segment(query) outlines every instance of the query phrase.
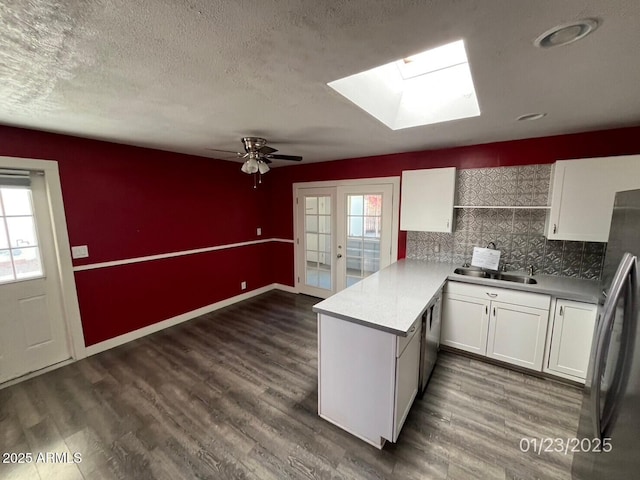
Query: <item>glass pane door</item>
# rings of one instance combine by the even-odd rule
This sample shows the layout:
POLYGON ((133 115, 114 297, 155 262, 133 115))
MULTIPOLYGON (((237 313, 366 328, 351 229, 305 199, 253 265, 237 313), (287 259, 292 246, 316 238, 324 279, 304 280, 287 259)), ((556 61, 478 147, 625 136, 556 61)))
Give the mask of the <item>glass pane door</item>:
POLYGON ((380 269, 380 246, 382 223, 382 194, 347 194, 347 211, 346 266, 346 287, 350 286, 380 269))
POLYGON ((305 283, 309 286, 332 290, 331 266, 332 262, 331 245, 332 238, 331 233, 331 196, 307 196, 305 200, 305 251, 306 255, 305 274, 305 283))
POLYGON ((397 220, 393 218, 395 207, 393 201, 394 183, 355 183, 351 185, 343 185, 312 187, 299 187, 295 188, 296 204, 296 224, 295 253, 296 285, 299 292, 321 298, 325 298, 358 282, 390 264, 392 260, 394 229, 398 229, 397 220))
POLYGON ((391 255, 392 219, 393 210, 392 206, 393 184, 372 184, 368 185, 338 186, 337 191, 337 265, 336 287, 338 291, 353 285, 388 265, 392 262, 391 255))
POLYGON ((335 291, 334 256, 333 252, 335 240, 333 223, 334 219, 333 212, 335 208, 335 188, 316 188, 314 189, 303 189, 299 191, 297 210, 297 220, 298 228, 297 241, 302 258, 298 260, 298 284, 302 293, 325 298, 335 291))

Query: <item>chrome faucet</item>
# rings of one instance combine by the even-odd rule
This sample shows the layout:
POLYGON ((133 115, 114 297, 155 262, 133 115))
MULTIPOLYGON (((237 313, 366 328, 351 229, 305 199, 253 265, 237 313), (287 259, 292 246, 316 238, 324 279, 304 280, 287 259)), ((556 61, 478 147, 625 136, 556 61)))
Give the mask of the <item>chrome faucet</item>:
POLYGON ((534 265, 531 264, 527 266, 527 272, 529 276, 533 276, 534 274, 535 269, 534 265))

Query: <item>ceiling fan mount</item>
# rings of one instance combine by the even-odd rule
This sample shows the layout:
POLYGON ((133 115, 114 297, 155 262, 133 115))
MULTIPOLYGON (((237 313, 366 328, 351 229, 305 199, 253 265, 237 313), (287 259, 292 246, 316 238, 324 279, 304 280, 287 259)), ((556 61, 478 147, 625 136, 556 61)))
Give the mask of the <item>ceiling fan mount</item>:
POLYGON ((241 168, 241 171, 248 174, 257 174, 261 175, 266 173, 271 169, 268 165, 274 160, 301 161, 304 157, 288 155, 277 154, 278 150, 271 147, 267 146, 267 140, 261 137, 251 137, 249 136, 240 138, 246 152, 235 152, 212 149, 208 150, 223 152, 227 154, 233 154, 240 158, 246 159, 241 168))

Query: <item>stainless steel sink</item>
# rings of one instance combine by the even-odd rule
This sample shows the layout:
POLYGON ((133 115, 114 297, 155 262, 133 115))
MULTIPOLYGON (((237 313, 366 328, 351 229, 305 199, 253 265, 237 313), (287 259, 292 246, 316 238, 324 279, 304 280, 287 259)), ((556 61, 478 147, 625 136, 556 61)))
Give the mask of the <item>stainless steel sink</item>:
POLYGON ((537 284, 537 281, 531 277, 511 274, 498 273, 494 276, 490 277, 494 279, 512 282, 516 282, 526 284, 537 284))
POLYGON ((458 274, 463 275, 482 278, 490 278, 490 274, 480 269, 468 268, 465 267, 455 268, 454 273, 458 274))
POLYGON ((527 284, 537 284, 537 281, 533 277, 514 274, 502 273, 492 273, 479 269, 473 268, 461 267, 455 269, 453 273, 480 278, 485 278, 527 284))

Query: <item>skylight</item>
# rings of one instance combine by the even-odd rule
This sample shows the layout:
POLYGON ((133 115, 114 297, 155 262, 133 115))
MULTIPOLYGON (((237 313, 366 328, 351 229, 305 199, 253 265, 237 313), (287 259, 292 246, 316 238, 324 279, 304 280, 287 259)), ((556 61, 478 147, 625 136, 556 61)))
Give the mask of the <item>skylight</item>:
POLYGON ((463 41, 460 40, 328 83, 328 85, 393 130, 437 123, 481 115, 463 41))

